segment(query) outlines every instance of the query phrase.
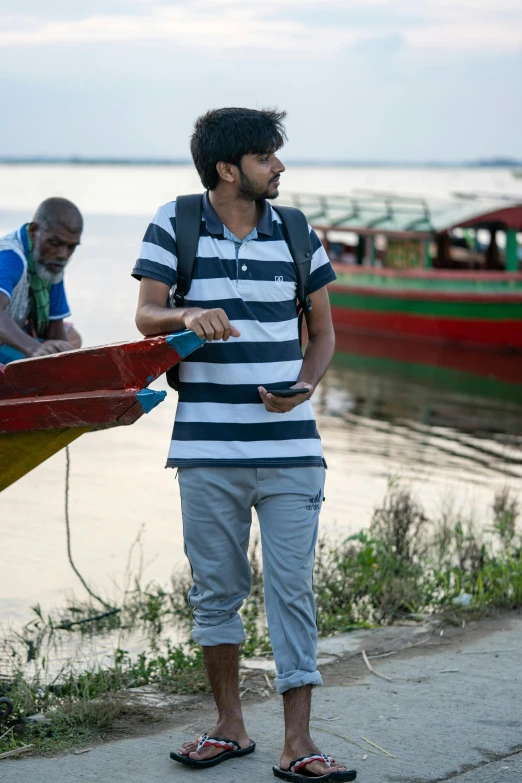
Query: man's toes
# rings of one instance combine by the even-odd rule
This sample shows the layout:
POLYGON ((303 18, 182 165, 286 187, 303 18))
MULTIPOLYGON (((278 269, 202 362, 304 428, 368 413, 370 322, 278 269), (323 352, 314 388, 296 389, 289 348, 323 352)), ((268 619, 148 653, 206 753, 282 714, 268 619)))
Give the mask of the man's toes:
POLYGON ((191 742, 185 742, 181 747, 179 751, 182 755, 188 755, 192 752, 197 748, 197 743, 191 742))
POLYGON ((219 751, 216 747, 201 748, 203 749, 199 753, 194 751, 188 754, 191 759, 198 761, 202 761, 207 760, 214 757, 214 756, 218 755, 219 751))
POLYGON ((325 775, 329 773, 338 772, 343 772, 347 770, 345 766, 335 764, 329 767, 327 767, 323 762, 316 761, 309 765, 307 768, 309 771, 318 776, 325 775))

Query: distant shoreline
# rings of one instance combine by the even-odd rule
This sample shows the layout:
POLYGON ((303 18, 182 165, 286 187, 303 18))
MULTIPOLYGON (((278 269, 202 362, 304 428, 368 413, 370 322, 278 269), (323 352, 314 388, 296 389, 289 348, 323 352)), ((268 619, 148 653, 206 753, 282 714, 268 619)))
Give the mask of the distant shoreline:
MULTIPOLYGON (((374 168, 433 168, 437 169, 454 168, 522 168, 522 160, 506 158, 492 158, 483 160, 454 162, 442 161, 424 161, 420 162, 404 161, 377 161, 319 160, 290 159, 286 162, 291 166, 314 167, 374 168)), ((0 158, 0 165, 62 165, 95 166, 178 166, 193 165, 191 159, 168 159, 93 157, 42 157, 38 156, 30 157, 5 156, 0 158)))

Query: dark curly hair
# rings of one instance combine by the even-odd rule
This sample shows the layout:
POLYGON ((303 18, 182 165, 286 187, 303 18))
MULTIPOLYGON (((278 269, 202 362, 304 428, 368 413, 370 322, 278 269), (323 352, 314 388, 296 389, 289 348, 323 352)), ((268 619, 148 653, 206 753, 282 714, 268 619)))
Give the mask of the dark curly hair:
POLYGON ((257 110, 242 108, 223 108, 210 111, 198 118, 195 123, 190 146, 193 160, 204 187, 210 190, 215 189, 219 181, 219 177, 216 166, 219 161, 235 164, 240 167, 241 158, 246 154, 264 154, 276 151, 282 147, 287 138, 283 123, 287 112, 273 109, 257 110))

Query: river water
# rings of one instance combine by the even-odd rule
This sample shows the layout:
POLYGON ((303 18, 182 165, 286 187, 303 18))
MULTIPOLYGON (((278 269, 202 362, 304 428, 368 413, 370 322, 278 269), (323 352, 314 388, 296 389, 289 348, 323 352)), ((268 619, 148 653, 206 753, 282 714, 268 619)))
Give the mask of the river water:
MULTIPOLYGON (((486 526, 495 490, 507 486, 522 494, 522 360, 415 346, 411 344, 339 335, 335 361, 314 399, 328 467, 325 504, 322 519, 323 532, 337 538, 369 525, 373 509, 383 498, 389 478, 399 476, 410 485, 430 513, 436 515, 449 505, 486 526)), ((85 214, 85 235, 67 273, 67 289, 75 325, 83 335, 85 346, 135 338, 134 314, 138 285, 129 275, 144 231, 157 206, 181 193, 201 190, 191 166, 154 167, 50 166, 0 166, 0 235, 21 226, 44 197, 61 194, 75 201, 85 214)), ((140 533, 141 547, 135 548, 130 570, 143 569, 143 578, 168 584, 169 576, 184 565, 179 497, 175 471, 163 469, 176 405, 176 394, 171 392, 163 404, 133 425, 84 436, 71 445, 70 507, 73 551, 79 569, 98 590, 115 593, 123 583, 131 546, 140 533)), ((67 562, 64 519, 65 456, 62 451, 0 495, 0 623, 15 625, 27 619, 30 606, 40 602, 45 611, 61 605, 72 591, 82 597, 82 588, 67 562)), ((452 191, 500 193, 522 196, 522 181, 514 179, 508 169, 433 169, 290 167, 284 177, 284 192, 346 193, 353 188, 371 188, 402 193, 444 196, 452 191)))

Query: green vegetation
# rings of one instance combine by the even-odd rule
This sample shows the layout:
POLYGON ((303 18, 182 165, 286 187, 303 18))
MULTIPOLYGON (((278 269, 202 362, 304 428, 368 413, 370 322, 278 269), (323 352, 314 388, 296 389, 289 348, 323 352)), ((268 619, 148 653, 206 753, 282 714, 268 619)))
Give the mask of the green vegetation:
MULTIPOLYGON (((128 718, 129 708, 113 695, 123 689, 153 684, 170 693, 193 693, 209 691, 200 649, 190 643, 175 645, 165 639, 170 628, 182 629, 188 640, 192 611, 186 599, 191 577, 186 573, 174 580, 169 591, 156 584, 141 586, 139 577, 129 584, 116 611, 106 612, 91 602, 73 602, 58 616, 45 618, 40 607, 33 607, 34 619, 18 634, 0 644, 0 661, 10 660, 12 673, 0 689, 14 703, 13 713, 0 730, 0 753, 32 742, 41 752, 92 742, 128 718), (126 631, 138 628, 149 640, 148 650, 133 658, 124 649, 116 649, 110 664, 79 671, 69 664, 51 678, 49 671, 49 641, 72 635, 97 635, 117 630, 121 640, 126 631), (34 725, 23 724, 26 716, 44 713, 51 721, 34 725), (21 655, 33 662, 36 673, 29 677, 21 655)), ((439 520, 430 520, 410 490, 392 481, 382 505, 375 510, 369 530, 358 533, 335 546, 323 539, 318 548, 314 583, 319 633, 323 636, 358 628, 390 624, 405 619, 420 619, 428 614, 439 614, 449 621, 502 609, 522 607, 522 539, 516 527, 521 508, 507 490, 495 495, 490 528, 478 534, 470 520, 448 512, 439 520)), ((242 653, 246 657, 270 654, 270 644, 265 622, 262 573, 257 542, 251 552, 253 583, 251 595, 242 610, 246 636, 242 653)), ((154 716, 141 711, 143 720, 153 720, 154 716)))
POLYGON ((115 700, 103 699, 92 701, 78 699, 65 702, 54 708, 50 714, 50 720, 34 725, 24 726, 18 719, 4 735, 0 745, 0 752, 7 752, 21 748, 25 745, 32 745, 42 753, 58 751, 72 746, 79 747, 99 740, 110 730, 114 729, 117 720, 125 717, 127 710, 115 700))
POLYGON ((522 606, 522 540, 515 530, 520 508, 507 490, 497 494, 493 505, 492 526, 481 534, 476 532, 471 521, 447 514, 440 520, 430 520, 408 489, 392 483, 382 506, 375 511, 370 529, 350 537, 338 547, 320 546, 317 560, 316 591, 319 633, 325 635, 361 626, 389 624, 413 615, 438 613, 450 617, 465 609, 476 613, 522 606))
POLYGON ((55 750, 73 745, 80 746, 101 738, 122 720, 139 719, 141 723, 158 719, 151 710, 131 706, 124 700, 115 698, 115 694, 125 689, 155 684, 163 691, 173 693, 195 693, 209 691, 201 649, 193 647, 172 646, 167 642, 161 645, 155 643, 149 652, 138 655, 133 661, 125 650, 115 650, 113 666, 98 666, 78 673, 71 666, 64 668, 50 684, 43 676, 28 679, 19 670, 4 691, 15 707, 2 732, 8 731, 0 740, 0 753, 33 743, 40 751, 55 750), (24 723, 27 717, 41 713, 49 719, 37 724, 24 723))

